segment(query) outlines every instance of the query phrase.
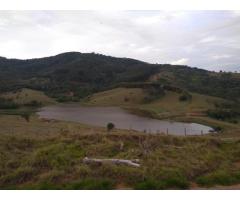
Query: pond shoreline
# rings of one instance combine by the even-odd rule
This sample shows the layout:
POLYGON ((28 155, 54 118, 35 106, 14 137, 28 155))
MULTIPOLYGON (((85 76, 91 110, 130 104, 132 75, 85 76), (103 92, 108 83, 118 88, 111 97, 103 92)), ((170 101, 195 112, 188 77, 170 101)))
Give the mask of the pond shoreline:
POLYGON ((38 114, 40 118, 45 118, 59 120, 80 122, 80 123, 97 126, 106 127, 106 124, 110 122, 114 123, 118 129, 134 130, 142 132, 151 133, 161 133, 177 135, 198 135, 209 134, 213 129, 210 127, 201 124, 195 123, 187 123, 165 120, 161 120, 154 118, 150 113, 145 111, 140 114, 136 114, 136 109, 129 109, 117 107, 113 107, 85 106, 78 104, 70 103, 72 104, 60 104, 52 106, 43 107, 37 114, 38 114))

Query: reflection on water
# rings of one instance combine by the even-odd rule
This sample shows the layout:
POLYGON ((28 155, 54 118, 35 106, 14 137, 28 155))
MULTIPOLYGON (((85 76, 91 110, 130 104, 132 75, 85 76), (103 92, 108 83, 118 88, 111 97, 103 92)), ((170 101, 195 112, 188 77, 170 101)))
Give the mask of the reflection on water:
POLYGON ((107 123, 111 122, 114 123, 116 128, 123 129, 131 129, 151 133, 167 133, 177 135, 185 135, 183 134, 192 135, 197 135, 209 133, 212 129, 210 127, 195 123, 172 122, 154 119, 143 117, 128 113, 128 112, 120 108, 116 107, 84 107, 79 105, 73 104, 63 104, 59 105, 45 107, 38 113, 41 118, 45 118, 52 119, 79 122, 91 125, 106 127, 107 123))

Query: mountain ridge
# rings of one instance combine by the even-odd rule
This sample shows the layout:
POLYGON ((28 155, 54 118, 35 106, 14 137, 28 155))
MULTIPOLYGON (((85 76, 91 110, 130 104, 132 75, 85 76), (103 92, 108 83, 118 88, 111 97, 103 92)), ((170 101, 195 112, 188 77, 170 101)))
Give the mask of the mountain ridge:
POLYGON ((66 52, 53 56, 23 60, 19 59, 14 59, 0 58, 0 92, 3 92, 25 88, 35 89, 43 91, 53 97, 62 97, 66 98, 70 92, 78 99, 86 96, 95 92, 102 91, 114 87, 119 84, 125 82, 145 82, 150 80, 155 83, 171 85, 187 90, 209 95, 227 98, 240 99, 240 75, 237 73, 222 73, 214 72, 203 69, 181 65, 159 64, 152 64, 129 58, 120 58, 93 53, 66 52), (155 79, 151 80, 154 75, 155 79))

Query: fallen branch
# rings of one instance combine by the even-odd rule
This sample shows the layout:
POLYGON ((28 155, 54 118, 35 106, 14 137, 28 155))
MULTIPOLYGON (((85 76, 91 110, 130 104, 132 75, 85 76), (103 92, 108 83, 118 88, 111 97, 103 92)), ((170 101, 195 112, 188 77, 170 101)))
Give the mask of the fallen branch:
POLYGON ((135 163, 140 161, 138 159, 134 160, 134 162, 130 160, 118 159, 101 159, 91 158, 85 157, 83 160, 83 162, 87 164, 92 163, 109 163, 118 164, 116 165, 122 164, 134 167, 140 167, 140 165, 141 164, 135 163))

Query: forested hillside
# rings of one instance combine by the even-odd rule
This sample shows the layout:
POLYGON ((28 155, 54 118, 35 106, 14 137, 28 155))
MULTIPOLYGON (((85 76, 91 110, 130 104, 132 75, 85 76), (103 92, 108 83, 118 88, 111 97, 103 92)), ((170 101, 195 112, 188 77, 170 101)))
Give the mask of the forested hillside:
POLYGON ((146 63, 131 59, 119 58, 114 58, 109 56, 105 56, 97 54, 83 54, 75 52, 70 52, 51 57, 38 59, 22 60, 0 58, 0 82, 1 92, 15 90, 24 87, 45 91, 48 94, 52 96, 69 95, 71 96, 82 97, 96 91, 102 90, 110 86, 120 82, 143 81, 147 79, 151 75, 157 72, 158 67, 146 63))
POLYGON ((132 59, 124 58, 118 58, 92 53, 69 52, 50 57, 34 59, 24 60, 0 58, 0 92, 4 92, 17 90, 21 88, 29 88, 43 91, 48 95, 56 98, 61 101, 68 100, 77 100, 90 94, 95 92, 113 88, 121 83, 152 81, 161 84, 170 85, 194 92, 236 100, 240 99, 240 75, 236 73, 217 73, 186 66, 182 66, 162 64, 151 64, 132 59))

